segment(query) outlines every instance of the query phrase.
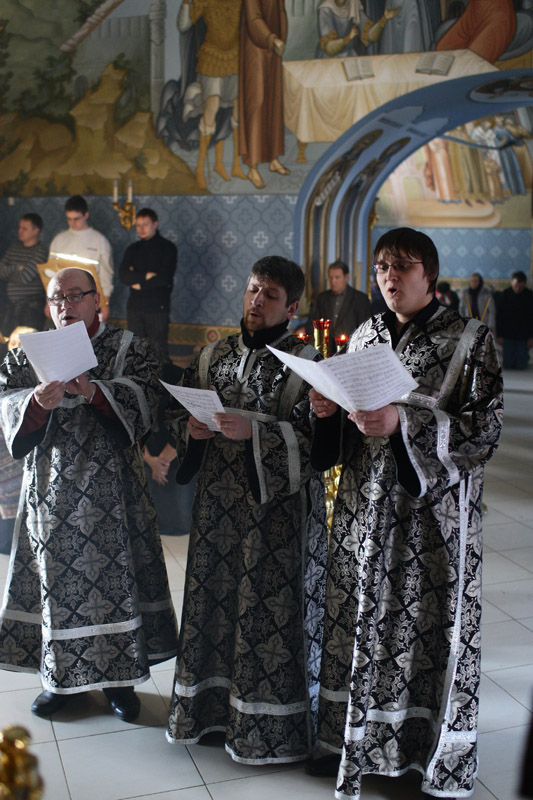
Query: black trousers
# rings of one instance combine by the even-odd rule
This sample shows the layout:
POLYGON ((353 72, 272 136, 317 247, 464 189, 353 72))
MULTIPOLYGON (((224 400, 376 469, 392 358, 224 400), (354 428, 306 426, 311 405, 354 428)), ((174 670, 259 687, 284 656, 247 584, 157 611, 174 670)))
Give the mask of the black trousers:
POLYGON ((149 339, 156 349, 158 356, 162 362, 169 361, 168 346, 169 312, 165 311, 160 311, 148 312, 137 310, 133 310, 128 307, 127 316, 128 329, 138 336, 149 339))
POLYGON ((15 328, 19 326, 25 326, 33 328, 41 332, 44 328, 46 317, 45 319, 44 308, 46 302, 45 298, 37 300, 32 300, 14 303, 8 303, 1 322, 0 329, 4 336, 8 337, 15 328))

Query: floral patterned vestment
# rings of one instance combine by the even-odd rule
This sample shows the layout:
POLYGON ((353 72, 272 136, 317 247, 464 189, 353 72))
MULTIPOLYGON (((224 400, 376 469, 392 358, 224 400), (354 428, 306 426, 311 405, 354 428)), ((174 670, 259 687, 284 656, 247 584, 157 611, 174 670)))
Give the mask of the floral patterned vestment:
MULTIPOLYGON (((418 383, 418 388, 397 404, 402 432, 391 437, 366 437, 345 418, 342 445, 336 451, 343 468, 334 517, 330 550, 319 710, 319 741, 328 751, 342 753, 336 793, 337 800, 360 798, 361 775, 368 773, 396 776, 413 767, 423 774, 422 791, 442 797, 467 796, 472 790, 477 767, 476 734, 480 672, 481 510, 484 465, 496 448, 502 421, 502 380, 492 334, 481 322, 467 320, 433 301, 404 329, 395 348, 400 359, 418 383)), ((386 313, 364 322, 350 338, 349 352, 392 341, 386 313)))
MULTIPOLYGON (((173 424, 178 440, 178 458, 183 460, 179 471, 195 471, 202 458, 197 484, 188 557, 182 627, 167 739, 178 744, 196 743, 207 731, 225 731, 227 752, 237 761, 252 764, 293 761, 308 758, 314 745, 325 581, 326 535, 323 482, 309 464, 309 453, 312 437, 306 385, 263 346, 252 350, 237 333, 205 349, 184 375, 183 385, 216 390, 224 407, 238 410, 252 421, 252 440, 234 442, 219 433, 205 442, 187 441, 185 429, 188 413, 179 413, 173 424)), ((285 351, 317 357, 315 350, 286 332, 270 344, 285 351)))
POLYGON ((171 658, 176 652, 177 634, 160 539, 138 442, 149 431, 159 395, 158 365, 145 341, 119 329, 101 324, 91 341, 99 364, 86 374, 101 389, 115 416, 110 418, 85 401, 82 396, 65 395, 59 407, 52 411, 47 424, 30 434, 19 433, 37 379, 22 349, 10 352, 0 370, 0 406, 7 445, 15 458, 25 457, 25 468, 19 512, 4 602, 0 616, 0 667, 40 673, 45 687, 58 694, 70 694, 98 688, 133 685, 149 679, 149 663, 171 658))

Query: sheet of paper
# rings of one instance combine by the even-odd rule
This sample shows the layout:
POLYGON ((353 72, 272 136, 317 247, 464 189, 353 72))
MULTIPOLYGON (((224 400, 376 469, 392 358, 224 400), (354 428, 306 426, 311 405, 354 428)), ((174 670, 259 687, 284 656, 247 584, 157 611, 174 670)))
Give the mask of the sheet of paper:
POLYGON ((80 321, 59 329, 20 335, 21 345, 41 382, 62 381, 69 381, 96 366, 98 363, 84 322, 80 321))
POLYGON ((268 349, 297 374, 322 394, 348 410, 354 410, 347 407, 351 403, 339 387, 332 380, 328 372, 321 369, 322 365, 326 364, 326 361, 320 362, 314 362, 278 350, 267 345, 268 349))
POLYGON ((162 385, 198 420, 206 424, 212 430, 219 431, 219 428, 213 423, 212 418, 215 413, 224 413, 225 410, 216 392, 212 390, 206 390, 172 385, 161 381, 162 385))
POLYGON ((313 362, 269 348, 278 358, 314 387, 320 393, 339 404, 347 411, 362 410, 375 410, 400 399, 403 395, 416 388, 417 383, 403 365, 394 351, 387 344, 380 344, 373 347, 335 357, 319 362, 313 362))

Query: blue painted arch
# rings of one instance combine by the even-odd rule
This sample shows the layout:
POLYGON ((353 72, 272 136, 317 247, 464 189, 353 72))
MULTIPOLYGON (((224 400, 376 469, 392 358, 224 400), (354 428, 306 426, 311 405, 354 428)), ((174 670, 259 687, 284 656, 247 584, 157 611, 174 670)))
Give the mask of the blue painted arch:
POLYGON ((303 265, 315 290, 324 288, 326 265, 340 257, 350 265, 360 261, 363 286, 367 280, 368 222, 376 195, 389 174, 412 153, 433 139, 464 123, 500 112, 507 112, 523 106, 533 105, 533 69, 514 69, 467 76, 414 91, 388 102, 357 122, 334 143, 314 166, 303 185, 295 208, 294 241, 294 259, 303 265), (316 253, 318 239, 323 257, 317 260, 316 253))

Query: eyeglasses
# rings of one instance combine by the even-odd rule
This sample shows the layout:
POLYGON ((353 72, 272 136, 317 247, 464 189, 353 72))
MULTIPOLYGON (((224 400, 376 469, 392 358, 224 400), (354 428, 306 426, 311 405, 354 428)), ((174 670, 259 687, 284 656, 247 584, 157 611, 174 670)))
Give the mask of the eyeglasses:
POLYGON ((384 274, 388 273, 389 269, 392 268, 396 271, 400 273, 404 273, 410 270, 412 266, 416 264, 423 263, 423 261, 417 260, 411 260, 402 262, 394 263, 380 262, 373 265, 374 271, 378 274, 384 274))
POLYGON ((74 294, 62 295, 56 295, 52 297, 47 298, 48 304, 54 306, 58 306, 65 302, 71 305, 75 305, 81 302, 86 295, 96 293, 96 289, 92 289, 84 292, 74 294))

